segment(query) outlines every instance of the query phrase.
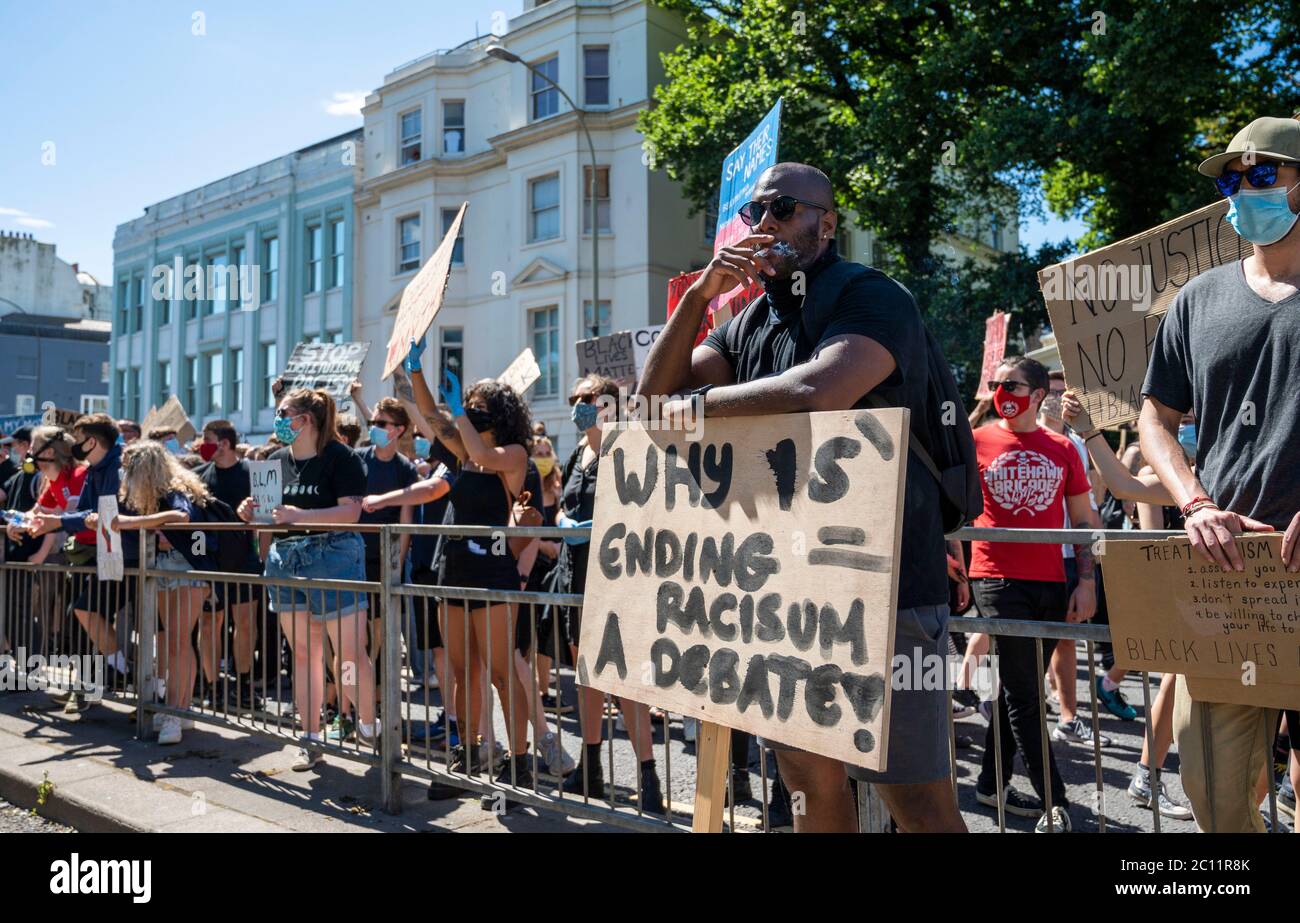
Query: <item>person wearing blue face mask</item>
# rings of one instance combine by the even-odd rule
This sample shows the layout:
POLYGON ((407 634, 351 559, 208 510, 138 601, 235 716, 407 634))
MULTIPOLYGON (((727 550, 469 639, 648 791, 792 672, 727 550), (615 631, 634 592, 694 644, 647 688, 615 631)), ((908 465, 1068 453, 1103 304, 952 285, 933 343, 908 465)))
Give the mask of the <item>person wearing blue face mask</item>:
MULTIPOLYGON (((1179 291, 1163 319, 1151 348, 1139 424, 1142 452, 1181 513, 1191 547, 1199 560, 1239 573, 1246 568, 1234 536, 1249 531, 1285 530, 1280 551, 1289 571, 1300 571, 1300 481, 1286 475, 1300 455, 1300 408, 1294 393, 1300 366, 1300 288, 1300 122, 1294 118, 1258 118, 1233 137, 1226 150, 1203 161, 1198 168, 1230 202, 1226 220, 1250 246, 1249 256, 1202 272, 1179 291), (1195 469, 1185 450, 1191 434, 1179 428, 1189 410, 1195 414, 1195 469)), ((1263 742, 1276 732, 1277 709, 1195 700, 1181 676, 1175 691, 1173 733, 1179 749, 1182 781, 1198 826, 1206 832, 1263 832, 1254 785, 1269 768, 1263 742), (1233 741, 1261 740, 1261 746, 1224 744, 1233 741)))
MULTIPOLYGON (((356 451, 367 470, 366 495, 376 495, 407 488, 421 479, 414 464, 399 451, 399 444, 411 430, 411 420, 405 407, 394 397, 386 397, 377 401, 368 424, 369 444, 356 451)), ((370 512, 362 512, 361 523, 408 524, 413 521, 414 505, 404 504, 370 512)), ((366 548, 367 580, 380 580, 379 534, 367 533, 362 535, 366 548)), ((402 535, 399 540, 400 560, 404 561, 409 545, 410 535, 402 535)))
MULTIPOLYGON (((293 695, 304 736, 292 769, 306 772, 321 762, 321 710, 325 688, 325 667, 322 656, 327 635, 333 651, 335 676, 341 677, 340 695, 355 707, 357 742, 370 749, 378 745, 373 654, 367 645, 367 595, 346 590, 301 589, 286 582, 268 587, 270 609, 278 614, 283 635, 293 645, 293 695), (340 664, 349 662, 355 669, 343 672, 340 664)), ((273 428, 278 441, 284 446, 269 457, 282 465, 283 502, 270 512, 275 525, 358 522, 362 512, 361 501, 366 489, 366 470, 359 457, 336 437, 336 408, 332 396, 323 389, 298 388, 280 398, 273 428)), ((365 579, 365 551, 360 535, 356 531, 278 533, 267 552, 264 576, 275 579, 301 577, 361 581, 365 579)), ((252 496, 242 502, 236 512, 243 521, 253 523, 257 512, 252 496)))
MULTIPOLYGON (((589 529, 594 512, 597 478, 604 423, 617 420, 618 383, 602 376, 590 375, 576 382, 570 394, 571 419, 579 431, 579 441, 563 470, 561 499, 556 524, 567 529, 589 529)), ((605 790, 600 756, 604 694, 590 687, 578 686, 579 723, 582 730, 583 746, 578 769, 564 783, 565 792, 589 796, 605 790)), ((652 727, 648 705, 622 700, 625 724, 638 759, 638 786, 644 811, 662 816, 665 810, 652 747, 652 727)), ((555 592, 583 593, 587 582, 590 542, 587 533, 566 538, 556 567, 555 592)), ((581 609, 570 608, 561 612, 561 629, 573 664, 577 662, 581 609)))

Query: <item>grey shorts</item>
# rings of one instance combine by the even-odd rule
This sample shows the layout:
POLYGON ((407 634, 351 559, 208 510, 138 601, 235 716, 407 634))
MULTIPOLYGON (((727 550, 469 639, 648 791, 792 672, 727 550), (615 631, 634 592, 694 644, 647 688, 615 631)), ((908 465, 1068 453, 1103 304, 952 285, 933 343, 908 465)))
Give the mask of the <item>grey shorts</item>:
MULTIPOLYGON (((950 772, 949 739, 948 728, 950 707, 947 666, 949 609, 945 603, 898 610, 896 621, 894 655, 891 670, 892 682, 887 770, 882 772, 846 765, 847 775, 856 780, 884 784, 919 784, 949 779, 950 772), (928 688, 935 683, 922 683, 919 689, 907 678, 918 677, 940 677, 941 688, 928 688), (929 669, 926 665, 943 663, 942 670, 929 669)), ((796 751, 800 749, 761 737, 758 744, 777 751, 796 751)))

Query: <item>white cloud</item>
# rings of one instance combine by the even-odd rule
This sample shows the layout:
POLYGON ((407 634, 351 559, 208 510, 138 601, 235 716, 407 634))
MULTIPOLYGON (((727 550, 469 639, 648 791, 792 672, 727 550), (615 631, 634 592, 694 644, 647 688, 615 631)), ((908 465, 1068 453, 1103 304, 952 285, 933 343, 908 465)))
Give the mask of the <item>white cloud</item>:
POLYGON ((351 117, 360 116, 366 95, 366 91, 336 91, 331 101, 326 102, 324 106, 327 113, 334 116, 351 117))
POLYGON ((35 229, 43 229, 55 227, 54 222, 34 216, 20 209, 0 206, 0 218, 12 218, 14 223, 20 226, 35 229))

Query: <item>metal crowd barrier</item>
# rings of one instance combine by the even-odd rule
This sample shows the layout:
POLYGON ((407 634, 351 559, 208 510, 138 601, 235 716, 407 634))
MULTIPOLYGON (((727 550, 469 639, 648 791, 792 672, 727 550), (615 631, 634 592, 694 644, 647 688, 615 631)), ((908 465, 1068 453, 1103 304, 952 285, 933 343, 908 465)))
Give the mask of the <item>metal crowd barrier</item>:
MULTIPOLYGON (((400 813, 402 775, 445 783, 482 796, 497 810, 511 802, 640 831, 686 831, 693 791, 673 792, 670 715, 662 713, 660 743, 653 742, 655 718, 651 718, 651 752, 663 773, 666 816, 647 811, 638 769, 620 786, 610 696, 603 696, 604 790, 564 793, 556 777, 543 770, 539 727, 552 725, 561 750, 567 733, 560 712, 543 709, 537 668, 539 607, 582 607, 582 595, 509 591, 403 582, 397 551, 403 536, 452 536, 502 541, 511 536, 556 540, 589 531, 547 527, 294 525, 293 531, 344 531, 377 533, 384 567, 377 581, 325 580, 158 568, 152 536, 141 543, 141 562, 123 575, 134 587, 134 597, 95 580, 95 567, 0 562, 0 653, 35 652, 44 660, 43 679, 58 685, 69 679, 67 668, 47 666, 61 655, 73 666, 90 662, 110 631, 131 669, 105 671, 104 696, 136 706, 136 735, 143 740, 155 732, 155 714, 240 730, 282 744, 298 742, 303 712, 334 711, 338 733, 307 745, 308 749, 380 767, 384 810, 400 813), (452 772, 450 673, 425 664, 442 681, 440 730, 428 684, 403 689, 402 678, 414 675, 414 621, 439 618, 445 645, 450 618, 463 618, 464 654, 466 701, 473 708, 468 602, 505 605, 510 680, 499 702, 508 734, 523 709, 532 784, 521 785, 512 761, 508 782, 497 782, 498 750, 491 669, 485 670, 479 695, 490 720, 480 727, 487 764, 452 772), (277 587, 367 594, 367 617, 351 619, 352 636, 307 630, 305 649, 299 625, 285 626, 268 610, 268 594, 277 587), (171 646, 160 642, 159 616, 175 627, 195 622, 199 649, 193 695, 175 694, 171 646), (360 719, 361 680, 373 685, 380 729, 378 740, 367 744, 346 731, 346 700, 352 701, 360 719), (89 584, 97 611, 117 610, 111 625, 86 624, 72 614, 71 602, 89 584), (529 635, 523 702, 516 701, 518 606, 527 606, 529 635), (207 584, 206 592, 192 595, 189 611, 174 611, 174 583, 178 580, 207 584), (185 703, 176 706, 158 700, 157 678, 185 703), (310 676, 318 666, 325 677, 319 689, 297 676, 304 666, 310 676), (337 647, 368 653, 353 663, 337 647)), ((967 617, 950 620, 950 631, 990 636, 990 655, 996 654, 999 636, 1084 641, 1088 665, 1098 828, 1107 831, 1098 721, 1095 644, 1110 640, 1107 626, 967 617)), ((1022 543, 1091 543, 1108 539, 1159 539, 1182 533, 1158 531, 964 529, 947 538, 1022 543)), ((889 829, 889 817, 872 786, 858 782, 859 827, 864 833, 889 829)), ((1048 733, 1042 644, 1036 644, 1038 705, 1044 767, 1044 806, 1051 824, 1052 795, 1047 770, 1048 733)), ((1006 829, 999 696, 991 698, 1000 831, 1006 829)), ((558 612, 552 612, 549 682, 558 707, 563 693, 558 612)), ((759 749, 761 830, 769 830, 769 751, 759 749)), ((203 530, 285 531, 285 527, 205 522, 203 530)), ((637 708, 624 701, 621 711, 629 739, 639 733, 637 708)), ((949 711, 948 734, 954 793, 957 785, 955 728, 949 711)), ((727 775, 730 830, 738 829, 731 773, 727 775)), ((1150 675, 1141 673, 1145 715, 1151 714, 1150 675)), ((1152 793, 1159 793, 1160 768, 1152 765, 1152 793)), ((484 620, 484 647, 492 648, 490 620, 484 620)), ((1276 829, 1277 803, 1270 784, 1270 811, 1276 829)), ((1161 830, 1160 811, 1152 807, 1154 830, 1161 830)), ((1149 720, 1145 730, 1148 747, 1155 747, 1149 720)), ((27 680, 25 664, 16 664, 19 681, 27 680)))

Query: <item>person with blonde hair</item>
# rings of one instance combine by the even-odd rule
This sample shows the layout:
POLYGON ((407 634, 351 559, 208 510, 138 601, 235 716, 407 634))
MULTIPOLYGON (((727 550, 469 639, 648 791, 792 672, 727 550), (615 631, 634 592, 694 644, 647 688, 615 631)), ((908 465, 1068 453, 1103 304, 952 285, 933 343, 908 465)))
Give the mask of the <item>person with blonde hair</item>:
MULTIPOLYGON (((149 439, 133 441, 123 452, 118 516, 106 528, 119 533, 140 530, 159 530, 154 568, 179 574, 192 570, 216 570, 213 542, 205 533, 164 528, 207 519, 204 509, 213 499, 205 484, 162 443, 149 439)), ((198 667, 191 639, 203 611, 203 600, 211 593, 208 583, 178 576, 157 578, 158 611, 163 636, 158 645, 159 658, 158 673, 165 686, 165 705, 179 709, 188 707, 198 667)), ((183 729, 193 725, 174 714, 157 714, 154 723, 160 745, 180 743, 183 729)))
MULTIPOLYGON (((343 590, 303 589, 285 584, 270 587, 270 609, 278 614, 293 651, 294 701, 305 732, 292 769, 306 772, 320 763, 321 725, 326 670, 321 654, 327 634, 334 653, 334 675, 343 680, 341 692, 357 711, 357 741, 368 747, 377 747, 379 728, 376 718, 374 664, 367 650, 366 594, 343 590), (344 672, 344 662, 355 668, 344 672)), ((361 499, 366 493, 366 470, 360 458, 336 437, 336 408, 332 396, 323 389, 299 388, 281 396, 276 412, 275 436, 285 446, 270 457, 282 464, 283 503, 270 511, 272 521, 279 526, 322 523, 357 523, 362 513, 361 499)), ((275 540, 268 550, 264 575, 269 578, 305 578, 365 581, 365 552, 361 536, 353 530, 324 532, 291 531, 275 540)), ((242 502, 237 511, 242 521, 252 522, 257 511, 252 496, 242 502)))

